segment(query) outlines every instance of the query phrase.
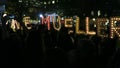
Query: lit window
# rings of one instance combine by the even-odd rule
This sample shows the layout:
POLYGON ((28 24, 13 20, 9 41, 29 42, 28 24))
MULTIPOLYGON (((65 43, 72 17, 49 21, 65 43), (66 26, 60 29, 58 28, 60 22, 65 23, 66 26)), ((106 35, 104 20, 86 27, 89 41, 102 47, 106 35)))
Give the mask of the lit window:
POLYGON ((48 3, 44 2, 45 5, 48 3))
POLYGON ((22 0, 19 0, 19 2, 22 2, 22 0))
POLYGON ((55 1, 52 1, 52 4, 55 4, 55 1))
POLYGON ((94 11, 91 11, 91 15, 94 16, 94 11))
POLYGON ((99 9, 98 11, 98 16, 102 15, 101 14, 101 11, 99 9))

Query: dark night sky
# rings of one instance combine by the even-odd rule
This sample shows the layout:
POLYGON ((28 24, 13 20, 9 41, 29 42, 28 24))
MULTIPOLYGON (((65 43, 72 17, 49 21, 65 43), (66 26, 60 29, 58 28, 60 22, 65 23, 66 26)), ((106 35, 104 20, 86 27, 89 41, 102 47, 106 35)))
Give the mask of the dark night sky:
MULTIPOLYGON (((64 7, 66 7, 66 9, 75 8, 80 10, 72 11, 76 14, 80 14, 78 13, 81 12, 91 14, 89 13, 93 10, 94 11, 102 10, 101 11, 104 15, 106 13, 111 16, 118 15, 120 15, 120 0, 66 0, 68 1, 72 1, 70 2, 65 4, 64 7)), ((67 13, 69 11, 68 9, 67 13)))
POLYGON ((0 0, 0 2, 3 2, 7 0, 5 0, 0 0))
POLYGON ((70 1, 74 4, 76 4, 73 6, 77 7, 75 6, 79 7, 83 7, 88 8, 86 7, 91 8, 106 8, 104 7, 108 8, 106 7, 111 8, 109 7, 114 8, 120 8, 120 0, 77 0, 75 3, 75 0, 70 1))
MULTIPOLYGON (((99 8, 112 8, 113 9, 113 8, 118 8, 119 9, 120 8, 120 0, 66 0, 68 2, 68 1, 71 1, 70 4, 68 3, 66 4, 66 7, 67 5, 70 5, 70 7, 77 8, 78 7, 78 8, 94 8, 94 9, 97 9, 97 8, 99 9, 99 8)), ((4 3, 9 0, 0 0, 0 3, 4 3)), ((17 1, 17 0, 11 0, 11 1, 17 1)), ((44 1, 44 0, 41 0, 41 1, 44 1)), ((59 0, 59 1, 61 1, 59 0)), ((39 1, 40 1, 40 0, 39 1)))
POLYGON ((110 4, 111 6, 118 5, 120 6, 119 3, 120 5, 120 0, 76 0, 76 3, 75 0, 72 0, 72 3, 78 4, 81 5, 79 4, 91 5, 98 6, 102 6, 106 4, 110 4))
MULTIPOLYGON (((106 12, 111 13, 111 11, 112 11, 116 10, 114 11, 120 11, 120 0, 64 0, 62 1, 66 1, 66 3, 59 5, 61 6, 65 9, 76 8, 81 10, 82 8, 82 10, 88 12, 86 11, 97 10, 101 10, 106 12)), ((9 0, 0 0, 0 3, 4 3, 8 1, 11 1, 9 0)), ((18 1, 16 0, 10 0, 13 2, 14 1, 18 1)), ((45 1, 43 0, 38 0, 41 1, 45 1)), ((60 1, 62 0, 60 0, 58 0, 60 1)), ((120 13, 120 12, 117 12, 119 13, 120 13)))

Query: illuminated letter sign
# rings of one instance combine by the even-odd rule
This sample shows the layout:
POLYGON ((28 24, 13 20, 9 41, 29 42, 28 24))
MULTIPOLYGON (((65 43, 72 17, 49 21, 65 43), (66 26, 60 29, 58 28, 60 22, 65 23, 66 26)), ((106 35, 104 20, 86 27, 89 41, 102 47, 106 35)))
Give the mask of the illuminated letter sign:
POLYGON ((105 31, 107 31, 108 30, 107 27, 108 25, 106 23, 107 23, 108 19, 107 18, 97 18, 96 24, 97 24, 97 36, 102 36, 102 37, 105 37, 108 36, 108 34, 107 35, 105 35, 106 34, 105 31), (106 24, 106 25, 105 24, 106 24))
POLYGON ((47 24, 48 30, 50 30, 50 16, 49 16, 46 18, 42 17, 42 24, 47 24))
POLYGON ((93 35, 97 34, 96 33, 95 31, 89 31, 89 17, 86 17, 86 34, 93 35))
POLYGON ((55 22, 54 17, 54 15, 52 18, 53 22, 53 26, 55 30, 59 31, 61 28, 60 17, 58 15, 58 21, 59 22, 55 22), (56 23, 58 23, 59 24, 57 28, 56 26, 56 23))
MULTIPOLYGON (((73 26, 73 19, 71 18, 67 19, 65 19, 65 25, 64 23, 65 27, 70 28, 74 27, 73 26)), ((68 34, 73 33, 73 30, 68 30, 68 34)))
POLYGON ((65 27, 69 27, 69 28, 73 27, 72 23, 72 19, 65 19, 65 27))
POLYGON ((80 21, 79 17, 76 17, 76 27, 75 31, 76 29, 76 34, 86 34, 85 31, 79 30, 80 26, 79 28, 80 24, 79 26, 80 22, 80 21))
POLYGON ((120 38, 120 31, 119 33, 120 27, 118 27, 116 26, 116 22, 120 23, 120 17, 111 17, 110 20, 110 38, 114 38, 115 34, 120 38))

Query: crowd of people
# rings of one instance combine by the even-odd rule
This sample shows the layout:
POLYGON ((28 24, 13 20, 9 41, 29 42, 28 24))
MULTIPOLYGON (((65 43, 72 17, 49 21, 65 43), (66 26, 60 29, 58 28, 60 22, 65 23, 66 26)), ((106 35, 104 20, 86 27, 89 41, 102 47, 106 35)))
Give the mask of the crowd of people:
POLYGON ((9 31, 7 28, 5 32, 2 26, 0 30, 0 39, 1 43, 0 50, 1 57, 0 62, 3 64, 7 64, 10 68, 10 66, 15 67, 43 67, 41 68, 57 67, 55 66, 62 68, 60 67, 82 68, 86 68, 90 67, 95 68, 118 68, 120 67, 119 63, 120 63, 119 55, 120 57, 120 49, 116 46, 118 45, 119 47, 119 40, 117 37, 112 39, 95 36, 79 35, 72 33, 73 34, 68 34, 68 29, 64 27, 61 28, 60 31, 57 31, 53 29, 49 30, 48 31, 45 25, 38 25, 36 30, 36 28, 35 28, 28 30, 17 30, 16 32, 12 31, 9 31))

